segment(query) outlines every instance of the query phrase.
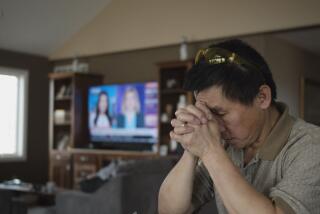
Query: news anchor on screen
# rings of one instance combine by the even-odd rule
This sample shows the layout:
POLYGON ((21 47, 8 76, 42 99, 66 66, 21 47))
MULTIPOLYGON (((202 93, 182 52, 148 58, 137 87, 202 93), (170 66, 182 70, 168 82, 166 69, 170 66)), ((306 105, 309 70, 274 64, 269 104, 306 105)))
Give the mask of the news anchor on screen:
POLYGON ((109 114, 109 97, 107 92, 103 91, 101 91, 98 96, 97 104, 96 105, 95 112, 92 112, 90 116, 91 127, 95 129, 106 129, 111 128, 112 124, 111 123, 111 118, 109 114))
POLYGON ((123 98, 121 104, 121 112, 117 117, 117 127, 120 128, 125 128, 129 129, 140 128, 144 127, 144 116, 142 112, 141 111, 141 107, 139 95, 137 89, 134 87, 127 87, 124 93, 123 98))

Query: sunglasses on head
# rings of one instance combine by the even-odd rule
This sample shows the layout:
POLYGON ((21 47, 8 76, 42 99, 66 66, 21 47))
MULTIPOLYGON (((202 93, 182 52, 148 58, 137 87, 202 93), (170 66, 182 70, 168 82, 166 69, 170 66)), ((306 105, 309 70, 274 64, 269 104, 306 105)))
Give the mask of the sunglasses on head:
POLYGON ((199 50, 196 55, 195 60, 195 64, 199 64, 204 59, 206 63, 211 64, 222 64, 226 63, 235 64, 243 68, 243 67, 248 69, 259 70, 258 67, 239 56, 235 53, 222 48, 215 47, 211 47, 213 48, 201 49, 199 50))

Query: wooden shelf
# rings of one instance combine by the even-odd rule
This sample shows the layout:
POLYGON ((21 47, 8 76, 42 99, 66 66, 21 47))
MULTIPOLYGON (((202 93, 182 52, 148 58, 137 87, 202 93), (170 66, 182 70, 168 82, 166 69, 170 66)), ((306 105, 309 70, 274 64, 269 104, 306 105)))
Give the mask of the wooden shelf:
POLYGON ((58 123, 54 123, 54 126, 70 126, 71 124, 71 123, 69 120, 68 122, 58 123))
POLYGON ((49 151, 50 155, 49 174, 49 179, 57 184, 57 186, 65 188, 72 188, 74 184, 73 182, 76 175, 74 173, 74 158, 72 153, 70 147, 83 147, 89 144, 89 133, 87 128, 88 120, 87 100, 88 94, 88 88, 94 85, 101 85, 103 80, 103 76, 95 74, 64 72, 66 73, 53 73, 49 74, 50 84, 50 101, 49 110, 50 114, 49 123, 49 151), (59 120, 55 120, 55 112, 59 109, 64 110, 66 113, 64 117, 65 122, 59 123, 59 120), (67 144, 69 147, 64 150, 58 150, 60 143, 64 141, 64 136, 69 136, 67 144), (62 93, 62 87, 66 87, 65 92, 62 93))
POLYGON ((67 97, 55 98, 55 101, 71 101, 72 97, 70 96, 65 96, 67 97))
POLYGON ((60 73, 51 73, 48 75, 50 79, 62 79, 71 78, 76 74, 71 72, 70 73, 68 72, 62 72, 60 73))
POLYGON ((57 155, 57 154, 69 156, 70 154, 69 149, 64 150, 52 149, 50 151, 50 155, 57 155))
MULTIPOLYGON (((163 113, 169 114, 174 116, 174 113, 177 109, 177 105, 180 99, 181 95, 185 96, 186 105, 187 105, 193 102, 193 96, 191 92, 187 91, 182 88, 185 77, 188 71, 193 65, 193 61, 191 58, 190 60, 180 61, 174 61, 157 63, 158 69, 158 73, 159 85, 160 89, 159 93, 160 113, 159 111, 160 118, 163 113), (171 84, 173 88, 168 88, 171 84)), ((159 121, 159 139, 160 145, 165 145, 169 146, 170 142, 169 132, 172 129, 171 124, 171 118, 168 118, 169 122, 163 122, 159 121)))
POLYGON ((96 76, 101 74, 89 73, 73 72, 58 72, 56 73, 49 73, 49 75, 48 75, 50 79, 63 79, 72 78, 76 76, 85 76, 87 77, 92 76, 96 76))
POLYGON ((117 150, 97 149, 80 149, 71 148, 64 150, 60 150, 54 149, 56 150, 51 150, 51 155, 59 155, 57 154, 66 155, 70 155, 75 154, 79 155, 83 154, 88 155, 102 155, 109 156, 130 157, 135 157, 164 158, 169 158, 176 159, 180 157, 180 155, 173 154, 169 154, 166 156, 161 156, 157 153, 149 151, 125 151, 117 150))
POLYGON ((84 153, 89 154, 98 154, 105 155, 124 156, 136 156, 153 157, 158 157, 159 155, 160 154, 149 151, 124 151, 120 150, 94 149, 86 149, 78 148, 80 149, 75 148, 71 148, 73 149, 67 150, 74 154, 80 154, 84 153))

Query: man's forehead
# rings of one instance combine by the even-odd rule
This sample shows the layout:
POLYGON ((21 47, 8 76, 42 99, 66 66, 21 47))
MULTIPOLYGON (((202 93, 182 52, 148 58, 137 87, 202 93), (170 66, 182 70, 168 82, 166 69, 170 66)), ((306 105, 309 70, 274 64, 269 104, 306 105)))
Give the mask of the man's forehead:
POLYGON ((195 97, 197 101, 204 103, 209 107, 212 108, 222 108, 227 100, 223 94, 222 91, 221 87, 216 87, 214 86, 207 89, 205 89, 195 94, 195 97))

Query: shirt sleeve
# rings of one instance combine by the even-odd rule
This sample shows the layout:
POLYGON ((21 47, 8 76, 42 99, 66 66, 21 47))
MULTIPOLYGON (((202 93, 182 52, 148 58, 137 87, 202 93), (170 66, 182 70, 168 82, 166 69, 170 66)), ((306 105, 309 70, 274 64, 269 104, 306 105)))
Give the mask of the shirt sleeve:
POLYGON ((270 190, 270 196, 275 204, 288 214, 294 213, 305 214, 320 213, 320 144, 319 137, 316 141, 311 139, 305 139, 304 142, 300 142, 288 149, 286 156, 284 156, 283 164, 282 177, 281 181, 274 187, 270 190))
POLYGON ((214 196, 213 183, 211 178, 207 170, 201 161, 199 160, 195 170, 195 174, 193 186, 192 200, 192 204, 194 208, 195 209, 193 213, 198 213, 198 212, 201 208, 201 207, 211 200, 213 200, 214 196))

